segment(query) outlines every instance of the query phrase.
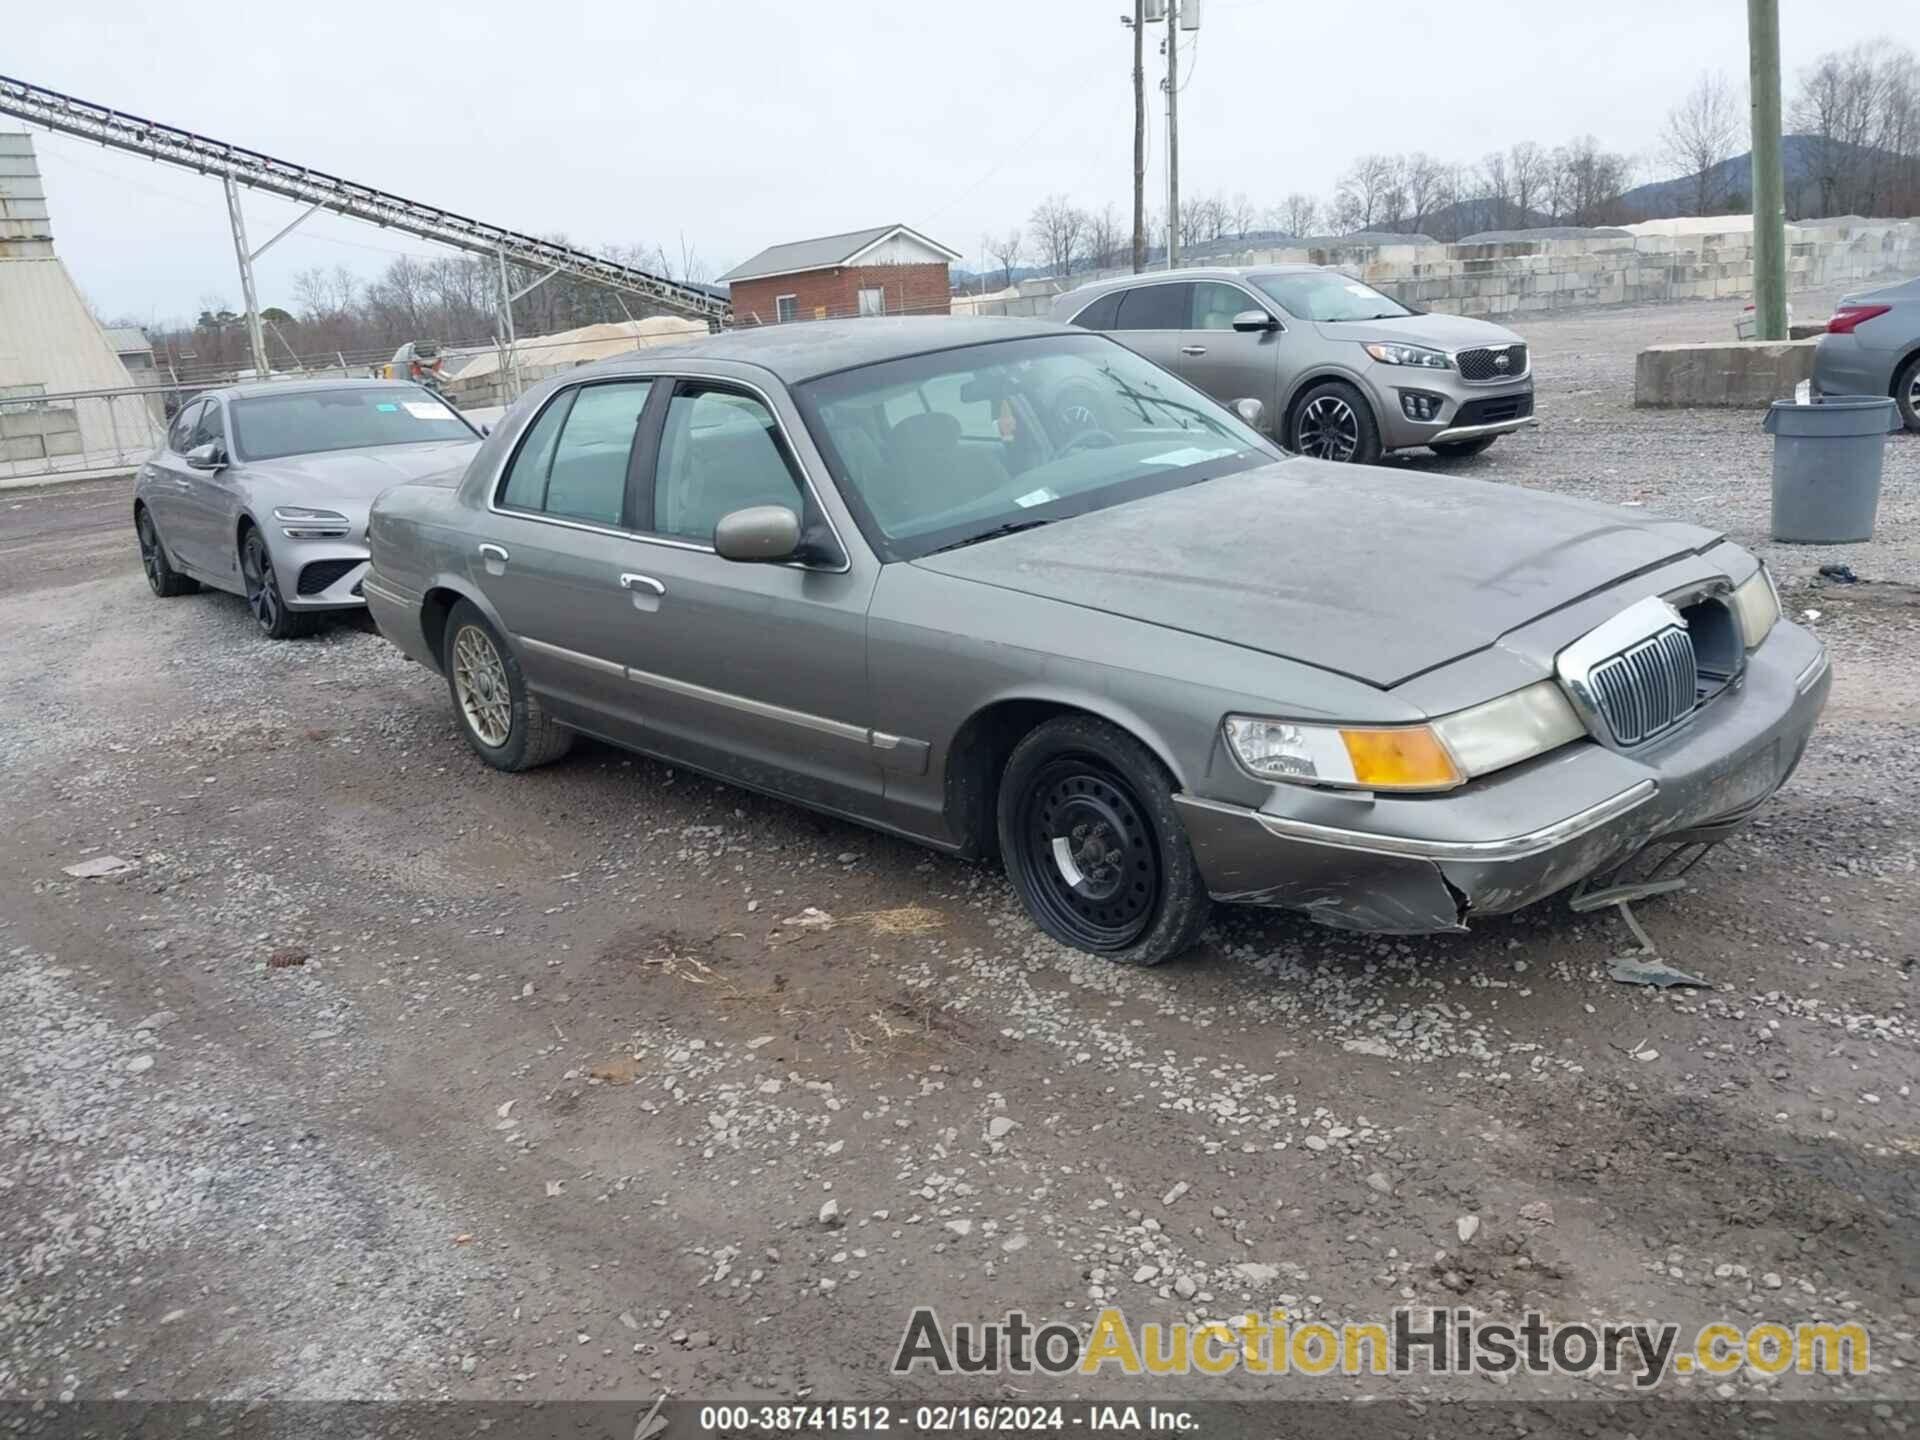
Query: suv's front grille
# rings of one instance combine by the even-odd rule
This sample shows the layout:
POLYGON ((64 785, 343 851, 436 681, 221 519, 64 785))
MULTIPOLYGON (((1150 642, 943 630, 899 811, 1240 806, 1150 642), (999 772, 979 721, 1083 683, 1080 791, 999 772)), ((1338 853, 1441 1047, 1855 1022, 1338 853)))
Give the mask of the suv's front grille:
POLYGON ((324 592, 349 572, 365 562, 358 559, 346 558, 321 560, 310 563, 301 570, 297 584, 297 594, 301 596, 312 596, 324 592))
POLYGON ((1623 747, 1639 744, 1678 724, 1693 712, 1698 700, 1699 680, 1694 644, 1688 629, 1673 625, 1592 668, 1589 679, 1592 695, 1616 742, 1623 747))
POLYGON ((1462 379, 1469 382, 1481 383, 1519 379, 1528 373, 1528 350, 1524 342, 1506 345, 1468 349, 1457 352, 1455 361, 1462 379))
POLYGON ((1534 412, 1533 394, 1529 391, 1469 401, 1459 408, 1450 424, 1455 427, 1497 423, 1526 418, 1534 412))

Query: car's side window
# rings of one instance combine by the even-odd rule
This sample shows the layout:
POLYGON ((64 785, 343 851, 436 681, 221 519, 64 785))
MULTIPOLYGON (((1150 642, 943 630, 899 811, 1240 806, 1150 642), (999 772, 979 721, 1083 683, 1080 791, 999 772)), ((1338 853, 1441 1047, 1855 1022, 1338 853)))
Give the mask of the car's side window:
POLYGON ((224 447, 226 442, 225 429, 220 405, 217 401, 209 400, 204 405, 188 438, 187 446, 189 450, 208 444, 218 444, 224 447))
POLYGON ((761 400, 743 392, 697 382, 682 382, 667 407, 655 478, 653 530, 659 534, 711 545, 717 521, 735 510, 760 505, 781 505, 799 512, 803 505, 800 479, 773 416, 761 400))
POLYGON ((183 407, 176 416, 168 433, 167 447, 176 454, 183 454, 191 447, 189 438, 203 408, 208 402, 196 400, 183 407))
POLYGON ((638 424, 652 386, 649 380, 581 386, 555 397, 529 428, 509 466, 498 500, 502 506, 615 527, 622 523, 628 471, 638 424))
POLYGON ((1245 310, 1259 308, 1253 300, 1237 287, 1219 282, 1195 282, 1188 328, 1199 330, 1228 331, 1232 329, 1234 316, 1245 310))
POLYGON ((1192 283, 1173 282, 1143 285, 1126 291, 1120 303, 1115 328, 1121 331, 1162 330, 1180 330, 1188 328, 1191 301, 1192 283))
POLYGON ((1115 328, 1118 310, 1124 291, 1113 291, 1094 300, 1075 315, 1071 323, 1075 326, 1097 331, 1105 331, 1115 328))

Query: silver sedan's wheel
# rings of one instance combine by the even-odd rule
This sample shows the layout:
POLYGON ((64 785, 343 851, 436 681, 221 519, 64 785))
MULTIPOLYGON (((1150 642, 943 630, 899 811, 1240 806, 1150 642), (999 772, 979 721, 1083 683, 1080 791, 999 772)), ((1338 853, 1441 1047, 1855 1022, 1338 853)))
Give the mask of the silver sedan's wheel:
POLYGON ((1320 397, 1303 409, 1298 428, 1299 452, 1313 457, 1342 462, 1351 461, 1359 447, 1360 437, 1358 419, 1351 405, 1340 396, 1328 394, 1320 397))
POLYGON ((1901 418, 1907 429, 1920 432, 1920 355, 1905 366, 1895 382, 1894 396, 1901 412, 1901 418))
POLYGON ((480 743, 494 749, 504 747, 512 733, 511 696, 503 662, 490 637, 480 628, 466 625, 456 635, 453 650, 453 686, 468 727, 480 743))
POLYGON ((506 771, 522 771, 554 760, 570 749, 575 733, 548 715, 538 696, 528 686, 512 648, 475 604, 463 600, 456 604, 441 634, 441 663, 460 722, 461 731, 472 748, 489 766, 506 771))

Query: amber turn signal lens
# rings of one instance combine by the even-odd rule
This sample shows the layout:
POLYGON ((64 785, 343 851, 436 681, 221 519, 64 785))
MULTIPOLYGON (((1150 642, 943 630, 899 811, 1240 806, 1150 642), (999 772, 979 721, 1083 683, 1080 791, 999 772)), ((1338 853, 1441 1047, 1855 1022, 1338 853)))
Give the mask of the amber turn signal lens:
POLYGON ((1462 777, 1444 745, 1428 727, 1407 727, 1371 730, 1342 728, 1340 733, 1352 764, 1356 784, 1386 788, 1444 788, 1460 783, 1462 777))

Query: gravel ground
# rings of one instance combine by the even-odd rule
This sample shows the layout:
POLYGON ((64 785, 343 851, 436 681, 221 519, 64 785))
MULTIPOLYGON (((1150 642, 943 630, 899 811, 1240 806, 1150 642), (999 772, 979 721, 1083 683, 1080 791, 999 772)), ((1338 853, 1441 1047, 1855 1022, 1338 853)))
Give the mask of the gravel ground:
MULTIPOLYGON (((1236 1316, 1248 1306, 1367 1321, 1404 1302, 1617 1319, 1861 1319, 1874 1336, 1868 1377, 1676 1377, 1662 1397, 1919 1399, 1915 1081, 1920 655, 1920 436, 1892 442, 1878 541, 1817 553, 1765 543, 1768 448, 1755 414, 1635 412, 1627 400, 1638 345, 1731 333, 1732 303, 1603 313, 1532 324, 1543 425, 1453 469, 1707 521, 1764 551, 1836 658, 1831 708, 1795 781, 1687 892, 1639 908, 1664 957, 1714 985, 1661 993, 1608 979, 1625 930, 1553 902, 1455 938, 1366 940, 1283 915, 1225 912, 1193 957, 1149 973, 1122 971, 1038 938, 999 875, 592 744, 523 777, 485 770, 459 742, 440 683, 352 624, 297 645, 260 642, 236 598, 153 599, 138 571, 122 482, 0 495, 0 764, 6 777, 0 889, 0 1398, 238 1398, 991 1397, 1015 1392, 1004 1378, 892 1381, 885 1371, 914 1304, 957 1320, 1027 1313, 1082 1323, 1109 1301, 1142 1318, 1236 1316), (75 880, 62 867, 106 854, 133 862, 124 875, 75 880), (1836 559, 1872 583, 1814 588, 1812 571, 1836 559)), ((1112 1396, 1610 1397, 1627 1380, 1233 1378, 1098 1385, 1112 1396)), ((1022 1379, 1026 1399, 1081 1388, 1022 1379)))

